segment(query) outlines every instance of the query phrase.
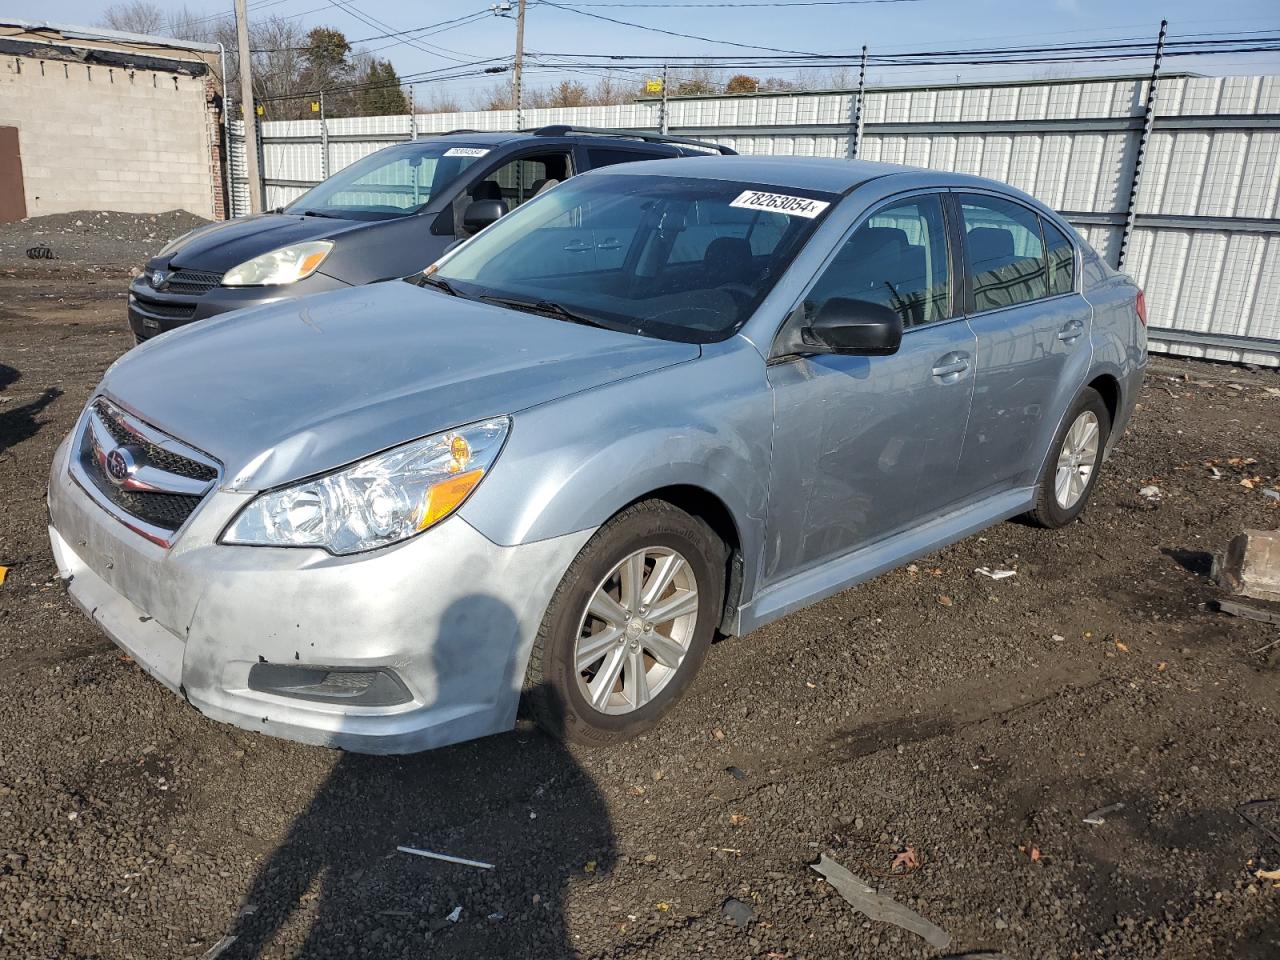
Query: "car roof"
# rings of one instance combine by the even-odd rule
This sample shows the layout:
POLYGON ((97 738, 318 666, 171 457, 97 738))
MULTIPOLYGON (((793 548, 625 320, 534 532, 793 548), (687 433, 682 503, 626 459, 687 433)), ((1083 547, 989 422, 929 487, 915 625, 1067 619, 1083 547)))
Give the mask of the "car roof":
POLYGON ((1025 196, 1022 192, 1006 184, 980 177, 910 166, 869 161, 797 156, 709 156, 692 158, 654 159, 641 164, 618 165, 586 172, 582 176, 617 175, 653 175, 738 181, 842 194, 870 181, 890 177, 900 182, 903 188, 956 187, 970 186, 996 189, 1014 196, 1025 196))

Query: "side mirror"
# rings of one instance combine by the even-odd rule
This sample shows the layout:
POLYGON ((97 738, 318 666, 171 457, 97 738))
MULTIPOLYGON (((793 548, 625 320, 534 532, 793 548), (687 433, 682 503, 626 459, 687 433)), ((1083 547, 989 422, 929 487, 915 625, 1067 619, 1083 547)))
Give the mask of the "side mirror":
POLYGON ((838 354, 877 355, 889 355, 898 352, 903 332, 903 322, 898 312, 887 306, 868 301, 836 297, 826 301, 811 324, 800 332, 805 344, 820 351, 838 354))
POLYGON ((484 200, 474 200, 466 207, 463 217, 463 227, 470 234, 474 234, 489 226, 508 213, 508 207, 505 201, 490 199, 484 200))

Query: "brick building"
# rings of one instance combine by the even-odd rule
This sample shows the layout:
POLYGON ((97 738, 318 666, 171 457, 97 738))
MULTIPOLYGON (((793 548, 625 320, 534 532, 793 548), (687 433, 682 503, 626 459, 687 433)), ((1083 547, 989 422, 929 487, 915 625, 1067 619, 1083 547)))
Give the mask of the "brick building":
POLYGON ((220 46, 109 31, 11 19, 0 21, 0 222, 83 209, 154 213, 178 208, 213 219, 225 217, 222 163, 222 106, 220 46))

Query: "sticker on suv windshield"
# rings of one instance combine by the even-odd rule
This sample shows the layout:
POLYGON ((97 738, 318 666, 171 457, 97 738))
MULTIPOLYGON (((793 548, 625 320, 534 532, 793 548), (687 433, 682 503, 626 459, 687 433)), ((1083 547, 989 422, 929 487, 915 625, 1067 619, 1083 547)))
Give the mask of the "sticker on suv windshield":
POLYGON ((464 147, 453 147, 446 150, 443 155, 445 157, 471 157, 475 158, 484 156, 490 151, 486 148, 464 147))
POLYGON ((802 197, 747 190, 730 203, 731 207, 768 211, 814 219, 830 206, 829 202, 802 197))

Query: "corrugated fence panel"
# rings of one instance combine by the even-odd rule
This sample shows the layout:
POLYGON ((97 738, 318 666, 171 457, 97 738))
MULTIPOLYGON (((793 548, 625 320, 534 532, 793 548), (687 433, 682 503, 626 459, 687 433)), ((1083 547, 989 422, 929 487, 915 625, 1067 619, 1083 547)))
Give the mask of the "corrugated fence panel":
MULTIPOLYGON (((1152 347, 1185 354, 1280 365, 1280 76, 1194 77, 1172 76, 1159 81, 1154 129, 1145 154, 1125 269, 1145 286, 1152 328, 1152 347)), ((1010 183, 1068 215, 1082 236, 1108 261, 1116 264, 1133 180, 1148 81, 1136 78, 867 90, 862 107, 860 158, 981 175, 1010 183)), ((850 91, 677 99, 668 104, 670 132, 721 142, 742 154, 847 157, 856 98, 850 91)), ((473 111, 402 116, 328 120, 329 174, 393 142, 459 129, 510 130, 516 125, 515 111, 473 111)), ((323 177, 319 120, 264 122, 262 155, 268 207, 287 203, 323 177)), ((554 124, 655 130, 660 122, 657 100, 618 105, 524 110, 525 128, 554 124)), ((247 212, 243 142, 233 124, 233 210, 247 212)))

